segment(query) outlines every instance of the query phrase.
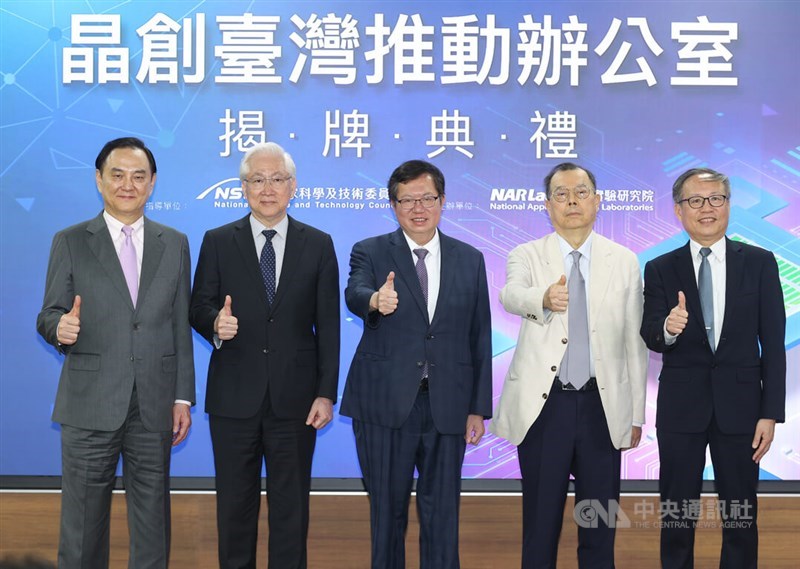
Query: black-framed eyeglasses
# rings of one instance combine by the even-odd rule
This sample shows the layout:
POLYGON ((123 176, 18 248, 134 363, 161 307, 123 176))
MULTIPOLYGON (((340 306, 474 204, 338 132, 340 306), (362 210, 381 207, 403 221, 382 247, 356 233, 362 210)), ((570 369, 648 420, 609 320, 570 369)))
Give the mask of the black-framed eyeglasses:
POLYGON ((676 203, 680 204, 685 202, 688 203, 689 207, 693 209, 700 209, 704 206, 706 201, 713 207, 722 207, 729 198, 728 196, 716 194, 707 197, 695 196, 680 200, 676 203))
POLYGON ((410 211, 415 207, 417 203, 421 203, 425 209, 429 209, 433 208, 440 196, 427 195, 420 198, 404 198, 396 200, 396 202, 403 211, 410 211))

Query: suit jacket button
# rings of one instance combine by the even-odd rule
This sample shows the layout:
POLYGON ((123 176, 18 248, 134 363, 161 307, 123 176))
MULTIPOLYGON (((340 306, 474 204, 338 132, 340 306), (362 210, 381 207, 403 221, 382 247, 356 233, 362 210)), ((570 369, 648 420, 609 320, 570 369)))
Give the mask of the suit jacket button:
POLYGON ((133 325, 133 329, 135 330, 139 330, 140 327, 138 323, 136 323, 133 325))
POLYGON ((537 320, 537 316, 535 315, 532 316, 533 320, 537 320))
POLYGON ((424 362, 420 361, 419 360, 416 364, 418 368, 422 368, 424 366, 424 362))
POLYGON ((542 398, 546 400, 548 397, 547 393, 543 393, 542 396, 542 398))
POLYGON ((562 338, 561 340, 562 344, 566 344, 568 343, 568 339, 566 338, 562 338))
POLYGON ((275 318, 272 317, 268 318, 268 322, 271 323, 275 322, 274 321, 274 319, 275 318))
POLYGON ((557 366, 551 366, 551 368, 550 368, 552 372, 556 372, 557 370, 557 366))
POLYGON ((430 340, 435 338, 435 336, 431 334, 426 336, 426 339, 430 340))
POLYGON ((130 356, 130 361, 132 361, 132 363, 135 359, 133 355, 130 356))
POLYGON ((264 349, 261 351, 265 354, 269 354, 269 349, 264 349))

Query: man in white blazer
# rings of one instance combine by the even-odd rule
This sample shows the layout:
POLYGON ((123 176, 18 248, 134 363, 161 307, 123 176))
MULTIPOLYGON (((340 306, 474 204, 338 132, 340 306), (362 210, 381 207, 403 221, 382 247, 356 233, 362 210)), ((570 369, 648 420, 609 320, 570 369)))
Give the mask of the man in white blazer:
POLYGON ((621 450, 638 446, 645 417, 647 350, 639 335, 643 302, 641 274, 635 253, 593 232, 600 201, 593 173, 572 163, 561 163, 545 177, 546 207, 555 232, 514 248, 508 258, 506 283, 499 297, 505 310, 522 318, 518 342, 490 430, 518 446, 523 493, 522 569, 556 567, 557 550, 570 474, 574 475, 579 546, 578 555, 580 568, 614 568, 614 526, 603 521, 605 511, 612 521, 619 497, 621 450))

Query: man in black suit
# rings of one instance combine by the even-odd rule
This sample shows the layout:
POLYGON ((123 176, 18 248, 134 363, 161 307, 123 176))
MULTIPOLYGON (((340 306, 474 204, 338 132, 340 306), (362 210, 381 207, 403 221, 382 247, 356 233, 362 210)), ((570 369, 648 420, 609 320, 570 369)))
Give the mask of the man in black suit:
POLYGON ((660 375, 656 423, 661 464, 659 484, 662 503, 661 559, 664 569, 692 568, 696 512, 691 511, 700 498, 706 447, 710 447, 723 524, 721 568, 757 568, 758 533, 756 524, 758 465, 771 446, 776 422, 784 422, 786 361, 785 354, 785 311, 777 264, 773 253, 726 238, 730 209, 730 182, 725 175, 704 167, 685 171, 673 185, 674 210, 691 239, 686 245, 651 261, 645 267, 645 300, 641 335, 651 350, 662 353, 663 368, 660 375))
POLYGON ((287 216, 286 210, 296 188, 295 165, 290 155, 271 141, 248 149, 241 162, 240 177, 251 212, 245 218, 205 233, 195 276, 190 315, 192 326, 212 344, 206 398, 215 462, 220 567, 225 568, 255 568, 262 460, 266 460, 269 513, 269 567, 279 569, 299 569, 307 567, 306 543, 308 530, 310 478, 316 432, 331 421, 337 393, 340 341, 338 267, 331 236, 287 216))
POLYGON ((345 295, 348 308, 364 320, 364 332, 350 367, 341 410, 343 415, 352 416, 358 456, 366 488, 371 498, 372 569, 389 569, 405 567, 404 542, 414 470, 418 468, 417 501, 420 520, 420 569, 458 569, 458 519, 462 465, 466 443, 477 445, 484 432, 484 419, 491 417, 491 326, 487 283, 483 256, 476 248, 442 234, 437 228, 445 201, 445 180, 439 169, 429 163, 414 159, 397 167, 388 182, 389 197, 401 228, 391 233, 361 241, 352 248, 350 277, 345 295))

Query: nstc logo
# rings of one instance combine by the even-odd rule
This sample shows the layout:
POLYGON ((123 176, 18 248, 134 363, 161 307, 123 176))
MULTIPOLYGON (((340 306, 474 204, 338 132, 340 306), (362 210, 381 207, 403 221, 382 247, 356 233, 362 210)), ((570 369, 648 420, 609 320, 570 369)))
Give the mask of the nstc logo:
POLYGON ((213 201, 214 207, 225 208, 240 208, 247 207, 247 203, 244 200, 244 193, 239 178, 233 177, 216 182, 204 190, 196 196, 195 200, 204 200, 210 197, 213 201))

